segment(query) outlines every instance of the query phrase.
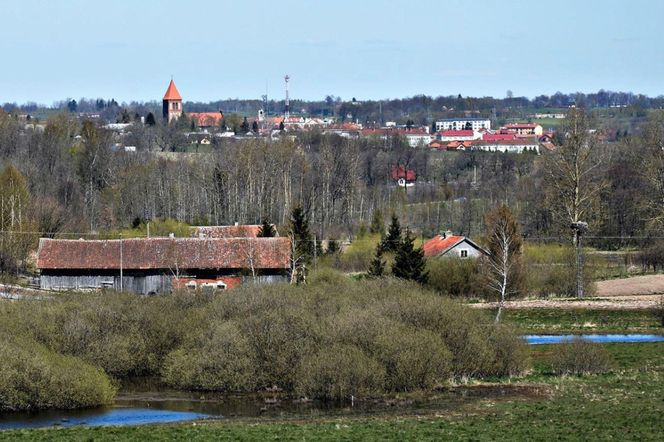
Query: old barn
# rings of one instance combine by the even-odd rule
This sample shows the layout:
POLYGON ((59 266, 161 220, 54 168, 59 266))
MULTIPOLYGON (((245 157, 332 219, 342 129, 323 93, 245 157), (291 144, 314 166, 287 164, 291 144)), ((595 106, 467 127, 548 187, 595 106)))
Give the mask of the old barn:
POLYGON ((167 293, 176 288, 198 289, 203 288, 226 289, 247 282, 271 283, 276 282, 287 282, 290 262, 290 243, 288 238, 180 238, 160 237, 117 240, 72 240, 40 239, 37 263, 40 273, 40 285, 43 289, 66 290, 113 289, 145 294, 167 293))

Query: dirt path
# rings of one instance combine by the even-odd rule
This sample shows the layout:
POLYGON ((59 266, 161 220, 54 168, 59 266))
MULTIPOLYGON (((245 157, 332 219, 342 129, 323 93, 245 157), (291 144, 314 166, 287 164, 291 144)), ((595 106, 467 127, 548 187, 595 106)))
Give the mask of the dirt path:
MULTIPOLYGON (((506 302, 507 308, 518 309, 543 308, 552 308, 573 309, 582 308, 602 310, 637 310, 654 308, 664 297, 664 275, 647 275, 621 279, 617 279, 597 282, 597 297, 581 300, 573 298, 539 299, 512 301, 506 302)), ((475 308, 497 308, 497 303, 483 302, 468 305, 475 308)))

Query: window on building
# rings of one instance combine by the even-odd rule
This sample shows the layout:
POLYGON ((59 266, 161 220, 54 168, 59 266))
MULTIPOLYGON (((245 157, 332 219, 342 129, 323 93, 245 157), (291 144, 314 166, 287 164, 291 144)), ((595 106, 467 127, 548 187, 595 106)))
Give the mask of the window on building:
POLYGON ((468 256, 468 250, 466 249, 461 249, 460 252, 460 257, 463 258, 467 258, 468 256))

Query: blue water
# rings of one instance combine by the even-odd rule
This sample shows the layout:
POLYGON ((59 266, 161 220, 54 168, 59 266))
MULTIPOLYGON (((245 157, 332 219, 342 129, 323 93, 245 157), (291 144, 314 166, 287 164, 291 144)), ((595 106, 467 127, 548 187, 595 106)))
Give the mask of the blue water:
POLYGON ((608 334, 604 335, 594 334, 588 334, 586 335, 527 335, 523 337, 528 345, 558 344, 571 341, 578 338, 595 343, 641 343, 664 342, 664 335, 630 334, 608 334))
POLYGON ((12 417, 5 421, 0 418, 0 429, 35 428, 57 426, 67 427, 80 425, 91 426, 121 426, 179 422, 209 418, 210 416, 205 414, 192 412, 163 410, 143 408, 111 408, 113 409, 79 411, 68 417, 62 417, 63 411, 54 416, 44 416, 44 412, 38 413, 34 416, 24 415, 20 418, 12 417))

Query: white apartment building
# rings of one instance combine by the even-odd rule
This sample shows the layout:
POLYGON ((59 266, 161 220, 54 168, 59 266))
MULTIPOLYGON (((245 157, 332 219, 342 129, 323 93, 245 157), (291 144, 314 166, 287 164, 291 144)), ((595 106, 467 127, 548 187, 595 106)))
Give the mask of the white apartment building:
POLYGON ((463 130, 469 127, 472 131, 478 131, 482 129, 489 130, 491 129, 491 123, 489 119, 481 118, 452 118, 440 120, 435 122, 436 131, 453 130, 463 130))

